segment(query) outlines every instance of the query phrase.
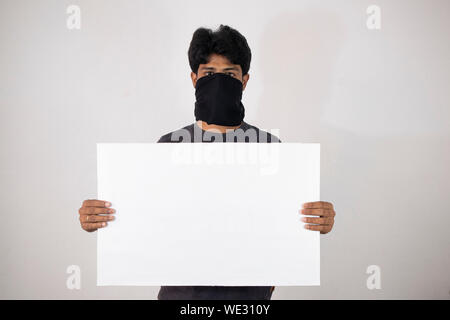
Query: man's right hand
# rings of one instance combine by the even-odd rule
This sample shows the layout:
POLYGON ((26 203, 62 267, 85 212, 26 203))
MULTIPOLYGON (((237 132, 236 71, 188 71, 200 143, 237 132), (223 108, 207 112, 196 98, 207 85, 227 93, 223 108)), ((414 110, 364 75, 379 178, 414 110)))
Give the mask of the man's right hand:
POLYGON ((82 229, 86 231, 91 232, 95 231, 100 228, 106 227, 108 223, 107 222, 115 219, 115 217, 111 214, 115 213, 115 209, 109 208, 111 207, 111 203, 107 201, 90 199, 84 201, 81 208, 79 210, 79 218, 81 225, 82 229))

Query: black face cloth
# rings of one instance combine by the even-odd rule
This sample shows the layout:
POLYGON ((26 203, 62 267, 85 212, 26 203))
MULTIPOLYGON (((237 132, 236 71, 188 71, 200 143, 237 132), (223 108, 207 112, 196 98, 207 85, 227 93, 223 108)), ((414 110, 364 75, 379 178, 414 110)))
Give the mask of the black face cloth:
POLYGON ((195 114, 196 120, 201 120, 209 124, 232 126, 240 125, 245 116, 245 110, 241 101, 243 88, 242 82, 224 73, 214 73, 214 74, 201 77, 196 81, 196 91, 195 114))

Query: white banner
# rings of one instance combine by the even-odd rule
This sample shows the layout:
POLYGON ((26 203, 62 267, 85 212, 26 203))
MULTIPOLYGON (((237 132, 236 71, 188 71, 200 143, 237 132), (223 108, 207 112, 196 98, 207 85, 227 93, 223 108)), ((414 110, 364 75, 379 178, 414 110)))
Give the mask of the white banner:
POLYGON ((320 145, 295 143, 101 143, 97 144, 98 169, 98 199, 110 201, 116 212, 116 219, 105 228, 98 231, 97 285, 157 286, 166 285, 284 286, 320 285, 320 247, 319 232, 304 229, 299 211, 304 202, 318 201, 320 197, 320 145))

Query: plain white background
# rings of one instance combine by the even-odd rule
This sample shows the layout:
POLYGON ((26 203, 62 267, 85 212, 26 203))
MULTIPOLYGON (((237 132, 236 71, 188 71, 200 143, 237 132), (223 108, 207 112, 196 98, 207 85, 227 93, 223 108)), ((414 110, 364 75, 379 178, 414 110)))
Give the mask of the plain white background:
POLYGON ((159 287, 96 287, 96 236, 80 229, 77 212, 83 200, 96 197, 96 142, 154 142, 163 134, 193 122, 194 90, 189 75, 187 52, 192 33, 200 26, 216 28, 222 23, 237 28, 247 39, 253 54, 249 81, 243 97, 247 122, 266 129, 278 128, 283 142, 321 142, 321 199, 334 203, 337 214, 334 231, 321 237, 321 287, 276 287, 273 299, 386 298, 450 298, 449 226, 450 94, 449 2, 445 0, 424 1, 378 0, 382 16, 382 30, 368 30, 366 9, 373 1, 225 1, 41 1, 7 0, 0 3, 0 196, 0 254, 0 298, 118 298, 155 299, 159 287), (73 3, 81 7, 82 30, 68 30, 66 8, 73 3), (81 290, 68 290, 66 269, 70 264, 81 267, 81 290), (381 290, 368 290, 366 269, 370 264, 381 267, 381 290))

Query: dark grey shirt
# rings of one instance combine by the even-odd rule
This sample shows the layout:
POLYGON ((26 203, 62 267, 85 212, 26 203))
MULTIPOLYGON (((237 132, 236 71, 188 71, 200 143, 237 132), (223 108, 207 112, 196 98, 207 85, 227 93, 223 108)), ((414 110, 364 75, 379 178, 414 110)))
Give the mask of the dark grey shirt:
MULTIPOLYGON (((159 300, 192 300, 196 299, 211 300, 217 299, 224 300, 229 300, 233 299, 242 300, 270 300, 272 293, 272 287, 268 286, 204 286, 162 286, 158 295, 159 300)), ((275 136, 243 121, 241 125, 237 130, 231 130, 226 133, 212 132, 203 130, 195 123, 164 135, 159 139, 158 143, 172 143, 183 142, 187 143, 202 142, 256 142, 261 143, 282 142, 275 136)))

